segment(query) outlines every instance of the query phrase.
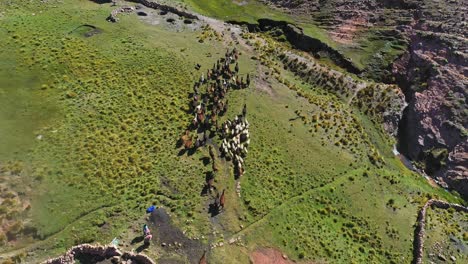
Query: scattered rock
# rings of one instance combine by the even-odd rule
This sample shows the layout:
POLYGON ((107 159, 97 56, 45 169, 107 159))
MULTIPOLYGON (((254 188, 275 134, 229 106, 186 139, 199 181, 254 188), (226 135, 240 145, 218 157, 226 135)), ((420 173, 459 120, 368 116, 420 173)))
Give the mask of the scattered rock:
POLYGON ((123 253, 114 246, 103 246, 99 245, 81 244, 83 245, 74 246, 63 255, 59 257, 54 259, 50 259, 44 262, 46 264, 54 264, 75 263, 75 255, 88 256, 90 259, 95 258, 99 258, 110 259, 114 263, 119 263, 119 260, 121 263, 144 264, 154 264, 156 263, 145 255, 141 254, 136 254, 127 252, 123 253))
POLYGON ((443 261, 446 261, 446 257, 444 255, 440 254, 438 254, 438 258, 443 261))

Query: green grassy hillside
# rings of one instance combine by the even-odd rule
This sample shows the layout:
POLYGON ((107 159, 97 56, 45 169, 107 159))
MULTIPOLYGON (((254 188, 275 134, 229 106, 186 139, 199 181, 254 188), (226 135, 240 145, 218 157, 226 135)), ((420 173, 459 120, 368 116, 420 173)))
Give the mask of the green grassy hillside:
POLYGON ((389 16, 388 20, 392 21, 387 27, 383 26, 377 27, 356 29, 355 33, 353 28, 351 31, 354 36, 352 41, 342 41, 333 37, 333 34, 327 31, 330 27, 330 23, 334 22, 331 15, 326 9, 315 12, 311 14, 305 14, 294 9, 283 12, 279 9, 264 4, 257 0, 240 1, 236 0, 222 0, 218 1, 204 0, 177 0, 183 5, 199 13, 226 21, 231 21, 246 22, 255 24, 259 19, 266 18, 279 21, 285 21, 297 25, 302 29, 304 34, 311 37, 319 40, 334 49, 338 51, 351 61, 356 68, 366 72, 366 77, 371 78, 379 79, 390 64, 394 60, 404 52, 406 43, 402 36, 393 36, 392 25, 395 23, 392 11, 388 11, 384 16, 389 16))
MULTIPOLYGON (((222 168, 216 175, 216 186, 228 192, 226 211, 214 219, 207 212, 209 198, 200 194, 211 167, 202 163, 208 156, 208 148, 201 148, 192 155, 182 154, 175 144, 194 116, 188 113, 189 96, 194 81, 235 43, 211 39, 199 42, 203 29, 192 29, 185 25, 175 29, 166 23, 151 25, 134 14, 121 15, 118 24, 104 21, 112 9, 108 4, 99 5, 91 1, 64 0, 60 2, 0 2, 0 9, 7 10, 0 17, 0 142, 0 182, 15 192, 20 187, 9 183, 11 177, 22 177, 24 190, 18 197, 30 207, 16 211, 4 201, 0 206, 0 223, 8 223, 0 232, 0 256, 18 255, 27 261, 34 262, 59 254, 72 245, 88 242, 109 243, 115 236, 122 240, 121 246, 130 249, 136 247, 129 244, 144 221, 144 210, 153 203, 170 211, 172 222, 190 238, 198 238, 207 249, 211 243, 222 242, 227 245, 210 250, 209 257, 214 263, 230 263, 233 258, 244 264, 250 252, 261 246, 278 248, 294 260, 323 260, 335 263, 407 263, 411 258, 413 226, 418 208, 431 196, 461 203, 459 198, 441 189, 430 186, 424 178, 407 170, 391 152, 391 139, 365 115, 322 87, 305 83, 281 66, 280 60, 268 58, 276 67, 266 67, 264 60, 251 59, 266 56, 263 51, 247 45, 236 45, 241 50, 240 73, 257 77, 249 89, 231 91, 228 96, 231 105, 224 119, 241 113, 243 104, 247 105, 252 141, 246 161, 246 173, 241 179, 241 197, 236 196, 232 165, 221 161, 222 168), (241 237, 242 243, 227 246, 229 239, 241 237), (93 29, 84 24, 98 28, 98 33, 89 37, 86 33, 93 29), (379 162, 371 162, 369 155, 379 155, 379 162), (197 62, 203 66, 200 71, 193 69, 197 62), (1 239, 7 233, 12 239, 1 239)), ((271 15, 266 7, 250 4, 239 8, 230 1, 209 2, 199 1, 195 10, 219 17, 227 10, 244 10, 247 15, 271 15)), ((156 259, 166 251, 155 243, 145 253, 156 259)))

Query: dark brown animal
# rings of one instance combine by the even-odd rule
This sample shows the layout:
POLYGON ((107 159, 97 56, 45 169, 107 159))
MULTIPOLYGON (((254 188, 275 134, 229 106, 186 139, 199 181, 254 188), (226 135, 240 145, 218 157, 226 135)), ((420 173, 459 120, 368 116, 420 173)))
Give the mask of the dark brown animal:
POLYGON ((212 114, 210 118, 211 124, 215 124, 217 120, 217 113, 216 115, 217 110, 216 109, 215 113, 212 114))
POLYGON ((215 172, 219 171, 218 170, 218 168, 215 162, 215 160, 212 160, 212 170, 215 172))
POLYGON ((199 261, 199 264, 207 264, 206 255, 206 250, 205 250, 202 256, 199 261))
POLYGON ((204 113, 202 111, 201 113, 197 113, 197 121, 201 123, 204 123, 205 117, 204 113))
POLYGON ((219 199, 219 208, 221 208, 221 206, 224 210, 225 204, 225 189, 223 189, 221 196, 219 199))
POLYGON ((227 99, 226 101, 223 108, 223 112, 226 113, 228 110, 228 106, 229 102, 227 99))

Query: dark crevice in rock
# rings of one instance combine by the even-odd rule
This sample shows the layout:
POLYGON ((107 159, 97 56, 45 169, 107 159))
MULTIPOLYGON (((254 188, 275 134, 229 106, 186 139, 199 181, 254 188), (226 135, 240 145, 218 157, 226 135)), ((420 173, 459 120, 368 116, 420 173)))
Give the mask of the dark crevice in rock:
MULTIPOLYGON (((403 111, 398 127, 397 136, 397 150, 403 155, 408 158, 408 128, 407 130, 408 114, 409 109, 407 105, 403 111)), ((406 95, 405 93, 405 97, 406 99, 406 95)))
POLYGON ((355 66, 354 63, 339 52, 318 39, 304 34, 301 28, 287 22, 268 19, 259 19, 256 24, 236 21, 227 21, 228 23, 246 26, 250 32, 261 32, 268 31, 274 28, 278 28, 282 30, 288 42, 292 44, 294 48, 304 51, 312 53, 316 55, 320 52, 321 54, 325 54, 339 66, 354 74, 358 74, 363 72, 355 66))

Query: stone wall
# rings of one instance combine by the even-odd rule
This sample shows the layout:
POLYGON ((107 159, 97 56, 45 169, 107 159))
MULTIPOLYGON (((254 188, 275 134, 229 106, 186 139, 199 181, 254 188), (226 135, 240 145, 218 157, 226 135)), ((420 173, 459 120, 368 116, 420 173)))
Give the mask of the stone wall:
POLYGON ((183 10, 178 9, 178 8, 162 4, 160 4, 156 2, 144 0, 128 0, 129 2, 133 2, 141 4, 149 8, 155 9, 159 9, 163 11, 169 12, 189 19, 197 19, 199 18, 195 15, 190 13, 183 10))
POLYGON ((427 202, 418 213, 417 222, 417 226, 415 232, 413 254, 414 254, 413 263, 416 264, 422 264, 425 232, 426 216, 427 209, 432 206, 439 208, 444 209, 454 208, 456 211, 468 213, 468 208, 458 204, 455 204, 442 201, 440 200, 432 199, 427 202))
MULTIPOLYGON (((194 19, 198 20, 197 16, 188 12, 181 10, 171 6, 160 4, 156 2, 144 0, 129 0, 127 1, 132 2, 140 4, 153 9, 158 9, 162 11, 173 13, 179 16, 184 17, 190 19, 194 19)), ((124 6, 113 10, 109 16, 107 17, 107 21, 112 22, 117 22, 118 20, 117 15, 121 14, 122 13, 129 13, 134 11, 134 7, 124 6)))
POLYGON ((109 16, 108 15, 107 21, 112 22, 117 22, 118 20, 117 15, 121 13, 130 13, 134 11, 134 7, 124 6, 113 10, 109 16))

